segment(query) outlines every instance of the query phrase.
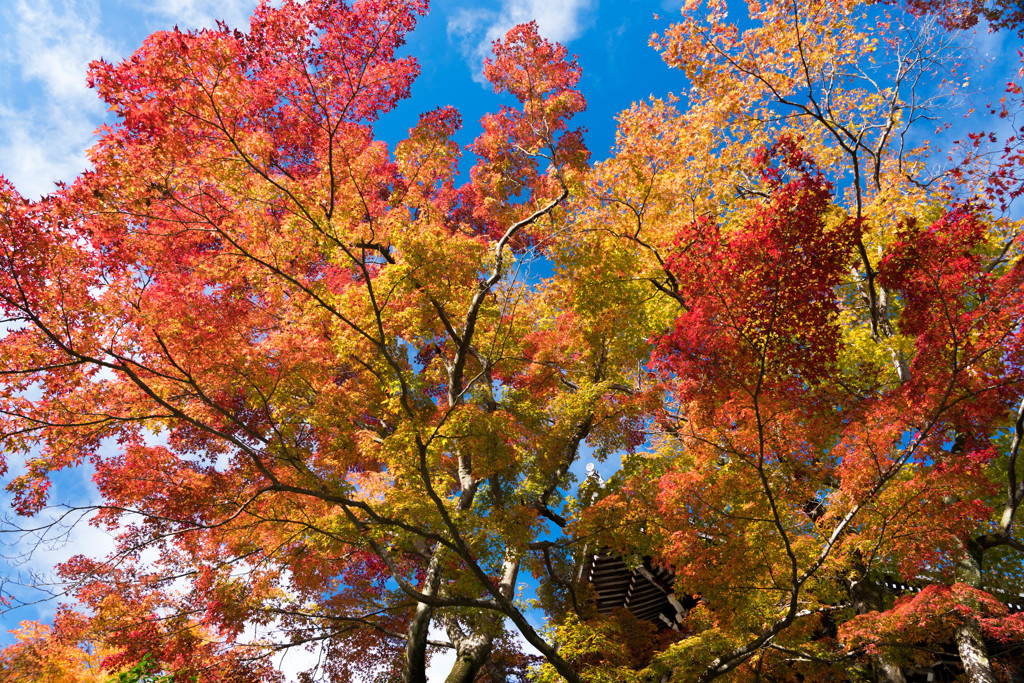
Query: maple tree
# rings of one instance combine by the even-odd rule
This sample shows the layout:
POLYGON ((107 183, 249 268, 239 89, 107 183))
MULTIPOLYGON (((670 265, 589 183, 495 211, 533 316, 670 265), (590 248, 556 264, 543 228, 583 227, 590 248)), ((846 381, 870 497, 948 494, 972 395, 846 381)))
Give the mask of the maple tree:
MULTIPOLYGON (((935 175, 936 156, 911 134, 941 116, 961 48, 951 29, 982 18, 1006 30, 1020 25, 1012 6, 911 2, 908 12, 855 2, 751 3, 744 27, 727 22, 725 2, 693 3, 653 42, 688 83, 687 98, 652 99, 622 113, 614 156, 593 166, 571 118, 585 108, 576 61, 525 24, 496 43, 484 75, 512 104, 482 118, 469 179, 458 176, 460 114, 449 107, 430 112, 392 149, 374 138, 373 124, 408 94, 418 63, 396 52, 426 6, 423 0, 262 2, 247 34, 227 29, 155 33, 128 61, 92 65, 90 82, 118 117, 89 152, 94 169, 36 203, 0 184, 1 430, 6 451, 25 459, 25 471, 7 484, 18 512, 29 516, 47 505, 52 473, 90 463, 103 500, 92 520, 118 537, 112 558, 76 557, 58 568, 86 614, 63 611, 56 631, 101 644, 111 670, 127 669, 154 653, 161 669, 223 682, 275 679, 266 657, 289 648, 320 647, 318 674, 333 680, 424 680, 429 657, 444 649, 457 654, 448 681, 553 680, 905 680, 904 670, 951 642, 972 681, 995 681, 1014 655, 988 656, 984 639, 1020 643, 1024 624, 999 598, 1020 592, 1022 543, 1013 526, 1024 492, 1018 456, 1024 429, 1024 268, 1019 224, 1006 213, 1023 189, 1019 138, 990 153, 978 130, 935 175), (701 598, 678 630, 659 634, 627 612, 599 616, 573 570, 582 548, 598 548, 671 568, 677 594, 701 598), (622 453, 623 467, 600 488, 572 473, 587 448, 598 458, 622 453), (890 576, 929 584, 918 595, 894 599, 882 582, 890 576), (518 592, 526 574, 541 582, 535 600, 518 592), (551 265, 551 277, 530 276, 536 263, 551 265)), ((1011 82, 1004 107, 1019 106, 1020 87, 1011 82)))
MULTIPOLYGON (((675 301, 674 312, 653 326, 652 378, 666 393, 652 452, 627 461, 605 497, 583 515, 583 529, 618 528, 605 543, 673 568, 676 595, 700 595, 677 640, 633 669, 642 676, 704 681, 727 675, 734 680, 904 680, 908 669, 933 662, 946 644, 954 645, 969 681, 993 681, 1020 666, 1019 655, 988 656, 984 640, 1020 643, 1020 620, 991 596, 1014 599, 1021 589, 1021 544, 1013 522, 1022 497, 1018 459, 1022 434, 1022 278, 1020 224, 1003 213, 1021 193, 1017 130, 984 163, 977 133, 939 171, 928 143, 911 144, 915 125, 941 122, 963 53, 958 40, 927 16, 922 20, 861 3, 750 3, 745 26, 729 22, 724 2, 686 5, 682 19, 653 40, 670 64, 682 70, 691 84, 684 103, 670 99, 636 105, 621 117, 617 154, 594 169, 593 248, 612 252, 619 272, 675 301), (894 600, 885 581, 932 583, 917 597, 894 600), (940 83, 938 89, 921 86, 924 75, 940 83)), ((953 25, 951 6, 937 3, 909 8, 953 25)), ((575 642, 605 625, 572 628, 562 636, 575 642)), ((1019 108, 1019 85, 1010 82, 1007 94, 1019 108)), ((1012 27, 1020 17, 1000 15, 1012 27)))
POLYGON ((107 683, 110 677, 110 669, 103 667, 102 654, 91 652, 66 638, 55 637, 50 627, 37 622, 22 622, 17 629, 11 632, 15 635, 15 643, 0 651, 0 677, 13 683, 47 683, 59 681, 63 683, 107 683))

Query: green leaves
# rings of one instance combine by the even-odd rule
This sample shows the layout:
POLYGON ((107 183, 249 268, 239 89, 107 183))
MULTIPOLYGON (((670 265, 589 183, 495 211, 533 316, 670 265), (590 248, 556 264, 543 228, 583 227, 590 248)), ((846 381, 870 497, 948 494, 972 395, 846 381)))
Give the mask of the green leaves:
MULTIPOLYGON (((163 673, 150 654, 145 654, 143 658, 127 671, 118 674, 117 677, 110 679, 110 683, 172 683, 175 679, 175 674, 171 674, 163 673)), ((195 681, 197 677, 193 676, 190 680, 195 681)))

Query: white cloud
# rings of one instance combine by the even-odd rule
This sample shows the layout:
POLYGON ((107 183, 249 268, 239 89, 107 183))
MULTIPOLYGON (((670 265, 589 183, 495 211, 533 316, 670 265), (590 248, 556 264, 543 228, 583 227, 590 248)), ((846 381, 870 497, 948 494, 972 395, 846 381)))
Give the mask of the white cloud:
POLYGON ((490 52, 491 44, 517 24, 536 21, 541 35, 550 40, 566 43, 578 37, 587 25, 583 14, 595 4, 595 0, 502 0, 500 9, 492 10, 479 8, 458 10, 447 22, 448 39, 457 41, 476 81, 483 82, 481 67, 483 60, 490 52))
POLYGON ((0 12, 6 26, 0 33, 3 45, 0 62, 7 74, 5 101, 0 102, 0 172, 9 177, 23 194, 35 198, 50 191, 56 179, 70 180, 86 167, 85 152, 104 113, 104 107, 86 86, 87 68, 91 61, 114 51, 113 43, 100 32, 100 8, 95 0, 18 0, 0 12), (10 101, 19 94, 22 100, 15 105, 10 101))
POLYGON ((34 199, 52 191, 57 180, 69 182, 87 168, 86 150, 95 140, 94 132, 104 119, 107 108, 86 85, 88 63, 101 57, 114 61, 131 52, 142 37, 117 35, 120 25, 104 23, 104 19, 132 8, 149 18, 147 30, 165 29, 177 24, 184 29, 212 27, 221 18, 231 26, 248 29, 248 18, 257 0, 133 0, 16 0, 0 3, 0 75, 5 83, 0 99, 0 173, 9 178, 23 195, 34 199))
POLYGON ((57 180, 70 181, 85 169, 88 164, 85 151, 93 140, 93 133, 101 118, 101 113, 84 114, 88 107, 73 110, 70 116, 63 108, 69 101, 61 99, 19 111, 0 106, 0 172, 12 181, 23 196, 37 198, 53 190, 57 180))
POLYGON ((247 30, 249 16, 257 4, 256 0, 164 0, 154 3, 150 0, 134 0, 133 4, 140 10, 155 18, 160 28, 167 28, 176 23, 181 29, 214 28, 218 19, 226 22, 230 27, 247 30))
POLYGON ((61 99, 96 100, 86 86, 86 70, 89 62, 113 51, 110 41, 101 34, 99 28, 99 7, 96 1, 65 0, 57 7, 49 0, 18 0, 5 14, 13 33, 9 40, 5 56, 19 67, 24 80, 40 80, 48 94, 61 99))
MULTIPOLYGON (((55 575, 54 567, 75 555, 84 553, 92 557, 104 557, 114 550, 114 538, 109 530, 87 523, 94 513, 87 507, 77 509, 69 506, 91 506, 99 502, 99 494, 92 479, 93 469, 87 466, 58 475, 59 481, 50 497, 55 504, 28 518, 15 518, 12 512, 5 512, 0 524, 0 575, 5 583, 3 591, 14 597, 15 610, 0 616, 0 622, 12 628, 15 622, 25 619, 51 622, 59 603, 75 604, 74 597, 55 575)), ((7 479, 25 472, 25 462, 20 459, 14 459, 7 479)), ((10 511, 12 495, 5 491, 0 496, 0 508, 10 511)))

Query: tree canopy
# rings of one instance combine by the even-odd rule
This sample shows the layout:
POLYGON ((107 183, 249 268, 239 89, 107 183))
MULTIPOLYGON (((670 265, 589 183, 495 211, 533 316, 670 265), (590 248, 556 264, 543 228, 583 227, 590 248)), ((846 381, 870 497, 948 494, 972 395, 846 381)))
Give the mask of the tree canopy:
POLYGON ((57 568, 78 602, 62 608, 53 631, 26 624, 21 642, 0 656, 0 672, 42 651, 74 681, 155 660, 160 670, 212 682, 275 680, 269 656, 289 648, 318 648, 316 676, 332 681, 424 681, 428 659, 446 649, 457 655, 447 681, 700 681, 811 680, 900 682, 947 650, 970 681, 996 682, 1023 666, 1024 618, 1007 607, 1024 589, 1016 514, 1024 498, 1024 268, 1018 198, 1024 189, 1021 84, 1008 82, 982 124, 954 113, 971 57, 959 30, 982 22, 991 31, 1019 32, 1022 10, 1011 3, 751 0, 735 23, 723 0, 691 0, 652 44, 680 74, 681 95, 662 94, 622 111, 613 155, 593 163, 572 117, 585 109, 577 62, 526 23, 496 41, 483 73, 509 103, 480 120, 481 134, 465 150, 453 139, 463 122, 452 107, 429 112, 393 147, 374 137, 374 124, 408 94, 419 65, 400 51, 426 0, 261 2, 247 31, 157 32, 123 63, 94 62, 89 81, 116 116, 89 152, 93 169, 36 202, 0 180, 0 441, 25 468, 6 484, 22 516, 45 508, 54 472, 90 464, 102 498, 91 521, 117 535, 112 557, 78 556, 57 568), (660 630, 624 611, 601 615, 578 569, 586 552, 671 570, 675 596, 696 604, 675 628, 660 630), (622 458, 608 482, 578 476, 580 461, 622 458), (472 171, 459 175, 461 155, 472 155, 472 171))

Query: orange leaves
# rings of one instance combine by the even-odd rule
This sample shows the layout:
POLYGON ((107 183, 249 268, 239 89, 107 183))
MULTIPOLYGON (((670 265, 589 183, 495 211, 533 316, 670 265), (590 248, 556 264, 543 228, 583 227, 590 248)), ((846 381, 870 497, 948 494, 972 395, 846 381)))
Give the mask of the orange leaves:
MULTIPOLYGON (((993 424, 1004 424, 1006 410, 1003 383, 1021 384, 1015 353, 1020 318, 1015 265, 1000 276, 987 267, 992 250, 985 220, 971 208, 954 209, 926 231, 905 230, 884 249, 877 281, 889 298, 886 305, 918 347, 909 378, 901 384, 849 381, 842 359, 858 342, 851 315, 851 268, 863 247, 861 221, 842 215, 812 147, 798 137, 784 136, 755 157, 727 212, 704 214, 677 229, 662 288, 677 316, 671 329, 658 340, 654 365, 678 415, 663 446, 673 465, 659 477, 657 502, 646 506, 647 525, 658 527, 657 559, 675 568, 679 590, 701 593, 720 621, 713 627, 721 634, 788 622, 778 606, 800 594, 812 620, 816 609, 828 610, 847 589, 834 579, 869 554, 873 570, 948 580, 966 539, 989 523, 999 488, 993 485, 993 424)), ((804 648, 816 648, 799 629, 811 623, 797 620, 786 631, 804 648)), ((890 638, 906 643, 919 636, 895 626, 890 638)))
POLYGON ((16 641, 0 651, 0 676, 11 683, 107 683, 113 672, 101 665, 106 649, 92 647, 76 638, 74 633, 67 633, 65 629, 53 629, 41 623, 24 621, 11 631, 16 641))
MULTIPOLYGON (((951 197, 975 190, 964 181, 975 170, 954 167, 947 182, 930 176, 932 146, 908 147, 920 122, 935 115, 951 73, 964 83, 954 38, 901 14, 855 2, 750 2, 739 21, 729 17, 738 7, 713 0, 684 3, 682 18, 651 41, 687 80, 685 96, 635 106, 621 116, 615 157, 594 169, 597 190, 584 237, 557 250, 566 268, 612 302, 631 286, 651 285, 637 323, 653 327, 653 371, 664 399, 650 453, 627 463, 585 517, 604 542, 627 555, 650 557, 675 569, 678 591, 702 594, 711 615, 701 636, 682 640, 688 661, 717 661, 689 677, 793 674, 795 660, 829 666, 894 652, 842 646, 829 631, 857 610, 885 609, 884 590, 869 600, 862 595, 887 574, 942 583, 969 560, 967 546, 978 538, 1019 549, 1019 542, 991 531, 1005 495, 1004 521, 1011 519, 1020 502, 1015 461, 1022 434, 1008 407, 1019 403, 1023 364, 1020 241, 1009 221, 997 221, 980 203, 947 209, 951 197)), ((1017 140, 1011 136, 977 186, 979 194, 1004 205, 1020 192, 1017 140)), ((910 12, 947 12, 947 24, 984 11, 979 3, 913 3, 910 12)), ((892 626, 874 624, 893 641, 912 648, 920 634, 908 620, 892 626)), ((999 23, 1002 4, 984 10, 999 23)))
POLYGON ((666 62, 681 69, 690 81, 695 105, 700 106, 698 96, 710 98, 728 111, 756 105, 763 97, 786 98, 805 86, 804 75, 825 75, 830 65, 840 67, 860 49, 859 42, 864 36, 852 30, 848 20, 852 2, 824 3, 815 0, 797 3, 747 3, 750 16, 750 27, 742 31, 737 23, 730 22, 725 2, 713 0, 705 3, 690 2, 680 21, 652 39, 652 44, 661 51, 666 62))
MULTIPOLYGON (((554 618, 584 597, 573 593, 571 555, 586 543, 675 567, 679 590, 705 599, 663 658, 638 641, 612 653, 628 619, 565 626, 573 664, 547 648, 561 675, 611 660, 622 673, 727 662, 694 674, 703 681, 749 662, 784 671, 783 655, 815 660, 814 672, 854 659, 832 637, 858 582, 894 572, 941 578, 991 516, 995 476, 1017 471, 996 446, 1009 442, 1006 407, 1024 382, 1024 272, 1017 242, 995 243, 1009 228, 967 204, 931 221, 949 197, 915 176, 925 162, 899 147, 911 121, 928 118, 905 85, 929 74, 930 48, 914 34, 909 53, 879 12, 848 2, 750 3, 750 22, 730 23, 725 2, 687 3, 682 20, 657 39, 665 57, 691 80, 689 94, 636 105, 621 116, 617 155, 594 169, 571 118, 585 108, 576 61, 525 24, 497 42, 485 75, 519 103, 484 117, 470 181, 458 179, 460 114, 450 107, 428 112, 393 151, 374 137, 372 123, 407 94, 419 67, 397 52, 426 3, 417 0, 289 0, 260 4, 248 32, 158 33, 125 63, 93 65, 93 83, 120 117, 91 152, 96 170, 46 201, 27 203, 6 182, 0 186, 0 304, 10 325, 0 340, 2 445, 27 456, 27 475, 10 485, 23 513, 44 505, 50 473, 92 459, 106 508, 96 521, 118 532, 118 563, 76 558, 61 568, 96 614, 91 622, 126 664, 157 647, 163 663, 193 672, 223 660, 227 677, 270 677, 228 654, 265 654, 273 644, 239 642, 253 625, 280 636, 279 646, 321 641, 337 682, 397 664, 408 633, 410 660, 423 657, 432 616, 492 646, 506 616, 531 633, 515 595, 520 565, 548 577, 554 618), (575 464, 590 447, 593 459, 624 462, 602 489, 590 478, 573 498, 575 464)), ((913 617, 941 636, 949 632, 938 611, 987 597, 961 591, 954 600, 933 592, 887 616, 851 622, 849 642, 875 648, 865 628, 916 639, 913 617)), ((992 611, 1004 637, 1017 637, 1020 624, 992 611)))
POLYGON ((531 109, 537 108, 543 103, 544 114, 554 117, 548 122, 553 123, 567 117, 570 109, 581 110, 585 103, 574 89, 580 78, 580 70, 574 61, 567 61, 567 52, 564 47, 540 38, 536 21, 513 27, 495 46, 494 55, 484 61, 484 74, 498 92, 508 92, 531 109), (574 103, 563 111, 557 111, 563 102, 574 103))
MULTIPOLYGON (((430 201, 432 193, 438 190, 435 209, 442 213, 447 213, 453 200, 452 180, 456 173, 456 165, 461 155, 461 150, 451 137, 461 128, 462 123, 460 114, 452 107, 446 107, 422 114, 416 127, 410 130, 410 136, 408 140, 397 145, 395 151, 395 160, 403 176, 410 179, 413 185, 423 187, 423 203, 430 201)), ((406 200, 418 205, 414 196, 408 196, 406 200)))

